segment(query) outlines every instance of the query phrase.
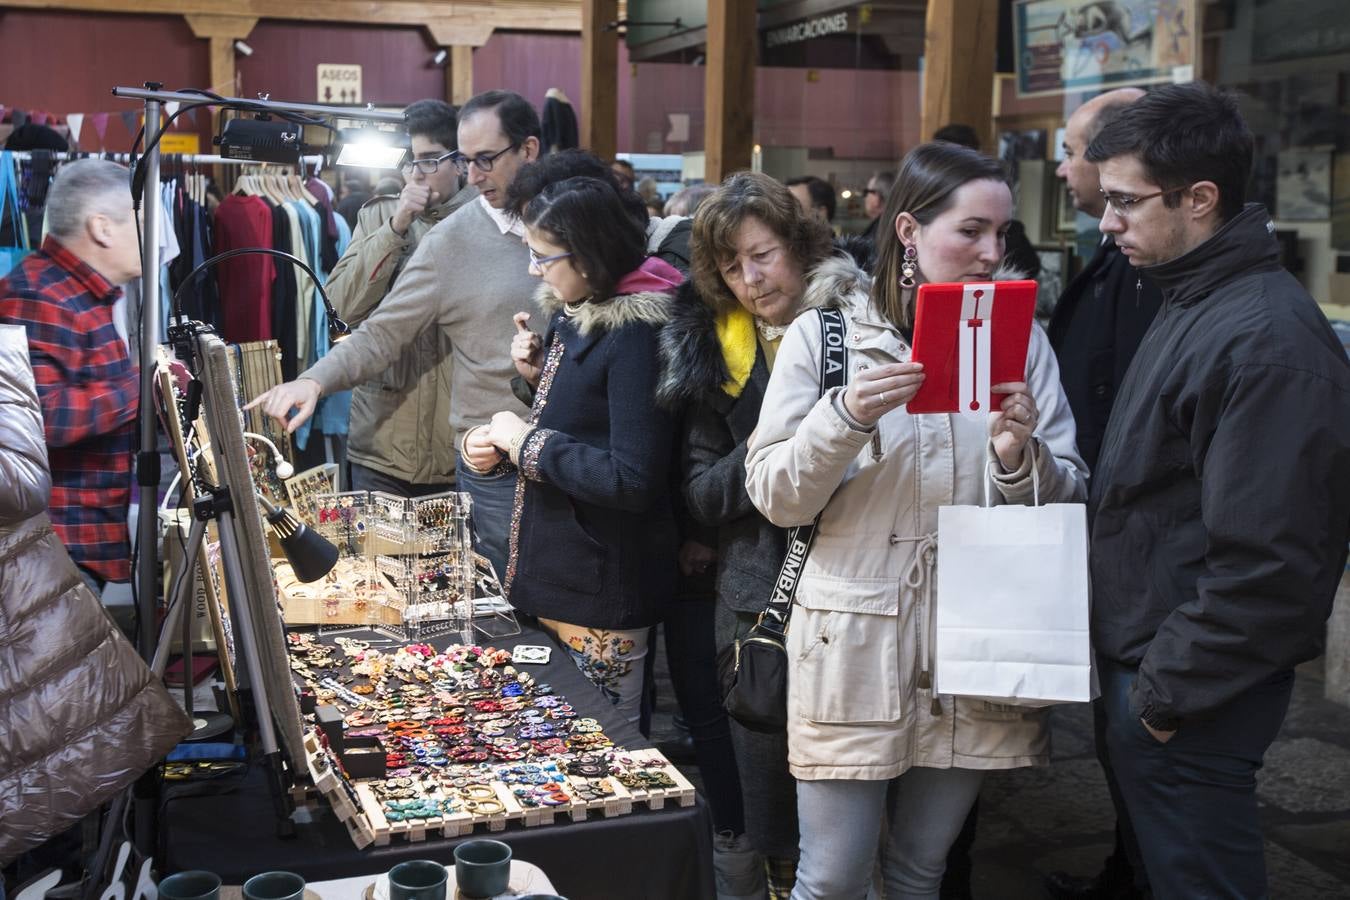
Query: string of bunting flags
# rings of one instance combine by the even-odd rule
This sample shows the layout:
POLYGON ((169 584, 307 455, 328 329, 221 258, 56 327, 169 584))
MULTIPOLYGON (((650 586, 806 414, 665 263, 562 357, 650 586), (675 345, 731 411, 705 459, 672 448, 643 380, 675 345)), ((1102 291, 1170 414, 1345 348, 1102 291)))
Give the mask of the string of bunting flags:
MULTIPOLYGON (((123 110, 117 113, 99 112, 89 113, 77 112, 60 115, 44 110, 28 110, 0 104, 0 124, 9 123, 15 130, 29 123, 54 127, 64 125, 68 128, 72 148, 90 151, 126 150, 144 122, 144 112, 136 109, 123 110), (114 140, 115 147, 108 146, 108 124, 114 115, 122 121, 127 134, 125 141, 114 140), (91 140, 82 142, 82 137, 91 137, 91 133, 97 137, 97 146, 91 140)), ((186 109, 172 124, 169 135, 175 131, 195 133, 197 128, 197 113, 205 111, 210 118, 218 110, 214 104, 203 107, 186 109)), ((165 104, 165 114, 170 117, 179 110, 180 104, 174 101, 165 104)))

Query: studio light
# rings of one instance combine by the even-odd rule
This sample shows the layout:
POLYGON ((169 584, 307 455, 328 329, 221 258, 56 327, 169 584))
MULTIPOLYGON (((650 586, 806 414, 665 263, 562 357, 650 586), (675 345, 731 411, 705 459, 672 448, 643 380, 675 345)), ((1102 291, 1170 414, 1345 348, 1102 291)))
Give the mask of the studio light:
POLYGON ((407 137, 397 132, 368 129, 344 129, 339 132, 340 147, 334 165, 366 168, 395 169, 402 163, 407 147, 407 137))
POLYGON ((247 118, 235 118, 226 121, 221 134, 213 139, 224 157, 251 161, 294 164, 303 152, 302 129, 300 125, 278 120, 247 118))

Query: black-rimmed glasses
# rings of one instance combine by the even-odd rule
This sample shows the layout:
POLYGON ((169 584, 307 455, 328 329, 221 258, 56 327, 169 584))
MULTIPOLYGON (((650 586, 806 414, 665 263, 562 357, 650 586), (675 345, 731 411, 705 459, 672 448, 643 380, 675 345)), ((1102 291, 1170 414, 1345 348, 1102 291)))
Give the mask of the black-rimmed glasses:
POLYGON ((432 175, 437 172, 441 163, 449 160, 453 162, 456 152, 451 151, 437 157, 413 159, 404 163, 399 167, 405 178, 411 176, 415 170, 427 175, 432 175))
POLYGON ((519 143, 513 143, 494 153, 482 153, 472 157, 468 157, 458 152, 452 153, 452 160, 461 175, 467 175, 470 164, 474 166, 481 172, 485 174, 491 172, 498 158, 519 147, 519 143))

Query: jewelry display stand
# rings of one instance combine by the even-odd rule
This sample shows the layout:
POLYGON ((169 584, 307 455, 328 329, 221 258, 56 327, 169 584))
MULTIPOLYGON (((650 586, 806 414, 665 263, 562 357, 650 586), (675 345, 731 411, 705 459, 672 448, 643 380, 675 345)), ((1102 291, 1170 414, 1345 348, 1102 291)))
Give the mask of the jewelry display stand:
MULTIPOLYGON (((315 588, 321 593, 320 634, 342 633, 357 627, 371 627, 396 640, 425 641, 437 636, 454 635, 464 644, 474 644, 480 637, 490 640, 521 633, 513 612, 503 599, 492 565, 472 551, 470 517, 473 503, 469 494, 450 492, 411 500, 380 492, 314 493, 309 516, 315 529, 339 548, 339 563, 326 583, 315 588)), ((281 585, 289 610, 298 590, 281 585)), ((303 617, 293 616, 290 624, 300 624, 303 617)))

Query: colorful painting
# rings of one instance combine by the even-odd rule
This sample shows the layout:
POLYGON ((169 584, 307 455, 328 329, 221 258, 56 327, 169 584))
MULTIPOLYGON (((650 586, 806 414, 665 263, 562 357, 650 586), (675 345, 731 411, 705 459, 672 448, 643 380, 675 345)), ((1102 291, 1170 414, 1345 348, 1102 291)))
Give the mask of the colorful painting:
POLYGON ((1167 81, 1191 81, 1197 43, 1194 0, 1017 0, 1015 10, 1018 87, 1019 96, 1037 96, 1167 81))

